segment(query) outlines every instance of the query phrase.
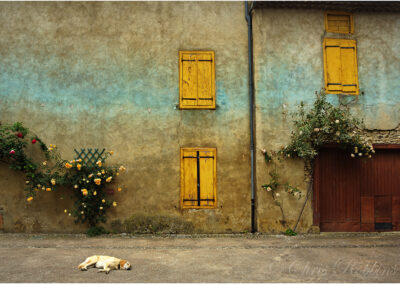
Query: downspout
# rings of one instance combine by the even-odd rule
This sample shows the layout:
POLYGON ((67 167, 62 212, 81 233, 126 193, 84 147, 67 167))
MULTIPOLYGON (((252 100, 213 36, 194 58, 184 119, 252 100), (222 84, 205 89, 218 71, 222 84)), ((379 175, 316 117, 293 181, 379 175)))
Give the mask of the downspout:
POLYGON ((254 145, 254 87, 253 64, 253 48, 252 25, 252 14, 253 6, 249 9, 247 0, 245 2, 245 17, 247 22, 248 30, 248 56, 249 76, 248 74, 249 81, 250 117, 250 141, 251 163, 251 232, 254 233, 257 231, 256 225, 255 214, 255 168, 254 145))

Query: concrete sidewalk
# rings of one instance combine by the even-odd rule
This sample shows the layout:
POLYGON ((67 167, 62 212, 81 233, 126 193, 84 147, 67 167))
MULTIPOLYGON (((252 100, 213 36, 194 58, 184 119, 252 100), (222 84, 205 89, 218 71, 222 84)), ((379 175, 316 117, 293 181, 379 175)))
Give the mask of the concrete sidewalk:
POLYGON ((34 235, 0 234, 0 282, 7 282, 294 282, 330 282, 334 281, 345 282, 400 282, 400 233, 373 233, 371 234, 325 234, 290 237, 265 235, 169 236, 126 236, 116 235, 104 237, 90 238, 83 235, 34 235), (79 271, 76 266, 87 257, 94 254, 107 255, 128 259, 132 265, 132 271, 112 271, 109 275, 98 273, 96 268, 85 272, 79 271))

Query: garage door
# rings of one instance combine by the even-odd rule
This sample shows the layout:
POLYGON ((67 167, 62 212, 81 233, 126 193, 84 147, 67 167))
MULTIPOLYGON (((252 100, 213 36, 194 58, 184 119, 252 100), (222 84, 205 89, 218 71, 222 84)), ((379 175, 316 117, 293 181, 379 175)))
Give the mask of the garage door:
POLYGON ((321 231, 351 232, 364 231, 383 231, 400 230, 400 148, 392 145, 376 149, 376 153, 372 159, 363 159, 351 158, 348 153, 338 149, 330 148, 323 149, 316 161, 314 175, 314 198, 313 202, 314 218, 314 224, 320 226, 321 231))

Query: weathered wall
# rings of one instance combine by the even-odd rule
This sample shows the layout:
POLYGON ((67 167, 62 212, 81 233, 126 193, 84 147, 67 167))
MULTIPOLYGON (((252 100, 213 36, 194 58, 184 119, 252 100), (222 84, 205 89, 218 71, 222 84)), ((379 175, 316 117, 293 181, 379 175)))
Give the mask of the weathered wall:
MULTIPOLYGON (((116 153, 110 161, 125 164, 129 173, 119 180, 127 191, 115 196, 120 206, 111 210, 109 220, 123 221, 134 214, 143 219, 155 215, 192 224, 197 232, 237 232, 250 230, 250 177, 247 82, 247 33, 243 3, 173 2, 137 2, 2 3, 0 8, 0 121, 9 123, 19 120, 49 143, 57 144, 65 158, 74 158, 73 148, 94 147, 113 149, 116 153), (179 210, 180 174, 179 147, 217 147, 217 184, 218 208, 211 210, 179 210), (217 110, 178 110, 178 50, 214 50, 216 55, 216 92, 217 110)), ((268 170, 260 149, 277 150, 288 143, 291 127, 291 113, 302 100, 310 104, 323 86, 323 66, 322 39, 338 35, 324 33, 324 12, 319 10, 255 10, 254 15, 254 43, 256 102, 257 190, 257 215, 258 229, 263 232, 277 232, 282 230, 280 209, 272 202, 270 195, 259 186, 269 181, 268 170)), ((357 40, 357 48, 360 95, 345 97, 330 94, 329 101, 350 105, 354 113, 365 119, 368 135, 375 142, 399 143, 400 103, 400 41, 397 34, 400 29, 400 19, 396 13, 355 13, 355 34, 346 37, 357 40)), ((3 164, 0 169, 0 208, 4 208, 5 231, 75 232, 85 229, 75 224, 61 212, 70 202, 64 192, 50 193, 31 204, 25 203, 22 176, 9 170, 3 164)), ((278 166, 283 181, 307 190, 303 162, 294 160, 278 166)), ((281 199, 289 225, 294 225, 304 199, 297 201, 282 192, 281 199)), ((309 231, 312 223, 312 209, 309 201, 299 227, 301 232, 309 231)))
MULTIPOLYGON (((313 101, 316 93, 324 86, 324 75, 322 42, 324 37, 339 37, 334 34, 324 33, 324 10, 274 10, 262 9, 254 11, 254 44, 256 99, 257 115, 256 113, 257 149, 277 150, 288 143, 291 129, 291 114, 295 109, 301 100, 310 105, 313 101)), ((398 35, 400 28, 400 18, 398 14, 384 13, 354 13, 355 35, 339 36, 357 40, 357 49, 360 96, 347 96, 329 95, 329 100, 336 104, 341 103, 350 105, 354 114, 364 119, 367 129, 378 130, 372 141, 380 143, 379 133, 397 128, 400 123, 400 62, 400 39, 398 35)), ((269 181, 268 170, 262 154, 259 150, 257 154, 258 214, 258 224, 261 231, 281 230, 279 208, 271 202, 271 197, 260 186, 269 181)), ((283 182, 287 181, 295 186, 300 186, 305 193, 308 185, 304 178, 304 165, 299 161, 291 161, 284 164, 280 170, 283 182)), ((297 218, 303 199, 299 202, 289 197, 284 192, 282 199, 289 223, 293 224, 297 218)), ((311 202, 308 202, 301 224, 301 231, 307 231, 312 225, 312 213, 311 202)), ((398 139, 389 139, 391 143, 400 143, 399 136, 392 131, 390 135, 398 139)))
MULTIPOLYGON (((192 222, 197 231, 212 232, 248 231, 250 224, 250 176, 247 83, 247 32, 242 3, 180 2, 57 2, 20 3, 1 2, 0 10, 0 121, 7 123, 21 121, 48 143, 57 144, 64 158, 74 158, 73 148, 96 147, 114 150, 116 154, 110 161, 125 164, 129 173, 120 179, 127 191, 115 197, 120 204, 110 215, 111 219, 125 219, 135 213, 152 214, 174 217, 181 216, 186 221, 192 222), (211 210, 179 210, 180 177, 180 147, 217 147, 217 184, 218 208, 211 210), (216 110, 178 110, 178 50, 214 50, 216 55, 216 94, 218 106, 216 110)), ((65 219, 63 212, 65 204, 59 204, 59 193, 50 195, 29 205, 24 202, 23 181, 21 176, 1 167, 0 206, 5 208, 5 231, 16 231, 19 223, 29 231, 78 231, 82 228, 65 219)))

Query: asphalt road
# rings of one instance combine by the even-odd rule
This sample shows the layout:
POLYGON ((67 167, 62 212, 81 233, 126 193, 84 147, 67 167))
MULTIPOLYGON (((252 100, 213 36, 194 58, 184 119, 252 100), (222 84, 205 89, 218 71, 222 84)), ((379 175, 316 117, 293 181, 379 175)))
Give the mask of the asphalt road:
POLYGON ((0 234, 0 282, 7 282, 400 282, 400 233, 374 234, 325 234, 290 237, 265 235, 183 236, 116 236, 89 238, 83 235, 36 235, 0 234), (110 274, 98 273, 96 268, 85 272, 77 269, 78 264, 90 255, 108 255, 126 259, 132 263, 132 270, 128 271, 123 270, 111 271, 110 274))

